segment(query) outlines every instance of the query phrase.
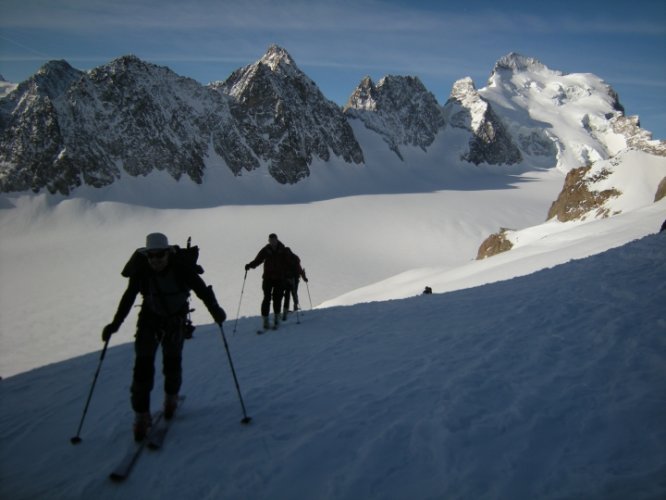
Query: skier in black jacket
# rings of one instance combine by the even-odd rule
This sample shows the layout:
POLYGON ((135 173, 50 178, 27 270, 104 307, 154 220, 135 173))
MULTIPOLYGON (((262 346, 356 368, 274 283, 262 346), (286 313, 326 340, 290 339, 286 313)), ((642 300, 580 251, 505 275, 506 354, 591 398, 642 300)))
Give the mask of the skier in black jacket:
POLYGON ((150 233, 146 239, 146 247, 137 250, 123 271, 123 275, 129 278, 128 286, 122 297, 112 322, 103 329, 102 338, 105 342, 116 332, 129 313, 138 294, 142 293, 143 301, 138 317, 134 346, 135 358, 131 391, 131 403, 136 415, 134 426, 134 439, 141 442, 151 425, 150 396, 154 382, 154 364, 157 348, 162 345, 165 400, 164 405, 164 418, 172 418, 176 408, 182 380, 182 352, 184 339, 187 334, 190 290, 194 292, 204 303, 216 323, 221 324, 226 318, 225 312, 219 305, 211 286, 206 285, 198 273, 203 271, 194 264, 186 261, 178 247, 169 245, 167 237, 160 233, 150 233))
POLYGON ((285 275, 286 271, 285 252, 285 247, 283 243, 279 241, 277 235, 273 233, 269 235, 269 243, 260 250, 254 260, 245 265, 245 270, 253 269, 264 263, 262 280, 263 300, 261 306, 261 313, 263 320, 263 329, 269 329, 269 316, 271 301, 273 305, 274 319, 273 327, 277 329, 279 322, 282 299, 285 287, 285 275))
POLYGON ((288 247, 285 249, 286 255, 286 285, 284 294, 283 321, 287 320, 290 301, 291 296, 293 299, 293 310, 296 311, 300 308, 298 294, 299 281, 301 277, 307 284, 308 280, 305 271, 301 266, 300 258, 288 247))

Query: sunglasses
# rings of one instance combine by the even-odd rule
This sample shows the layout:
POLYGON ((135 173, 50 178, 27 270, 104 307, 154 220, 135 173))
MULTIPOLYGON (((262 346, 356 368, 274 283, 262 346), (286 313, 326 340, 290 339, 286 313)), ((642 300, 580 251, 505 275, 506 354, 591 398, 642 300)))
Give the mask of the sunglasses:
POLYGON ((147 254, 147 258, 150 259, 162 259, 166 256, 167 252, 166 250, 161 250, 159 251, 148 252, 147 254))

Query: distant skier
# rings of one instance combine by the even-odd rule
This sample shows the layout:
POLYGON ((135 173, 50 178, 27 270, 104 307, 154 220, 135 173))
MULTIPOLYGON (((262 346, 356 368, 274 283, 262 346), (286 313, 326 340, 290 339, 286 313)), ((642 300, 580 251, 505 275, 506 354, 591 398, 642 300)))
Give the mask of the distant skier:
POLYGON ((131 391, 131 403, 135 414, 134 437, 137 442, 143 440, 151 426, 150 397, 154 382, 154 363, 158 346, 162 347, 165 399, 164 404, 164 417, 169 420, 175 412, 182 380, 182 349, 188 326, 187 317, 189 310, 188 297, 192 290, 204 303, 216 323, 221 324, 226 318, 225 312, 219 305, 211 286, 207 286, 198 273, 202 272, 200 267, 184 258, 178 247, 169 245, 167 237, 160 233, 151 233, 146 236, 146 246, 137 250, 123 270, 123 275, 129 278, 128 286, 122 297, 112 322, 103 328, 102 338, 105 342, 117 331, 130 311, 138 294, 142 293, 143 301, 138 317, 134 346, 135 358, 131 391))
POLYGON ((290 295, 293 299, 293 311, 300 309, 298 294, 298 289, 300 278, 302 278, 307 284, 308 280, 304 270, 301 266, 300 258, 287 247, 285 250, 286 256, 285 260, 286 264, 285 270, 286 274, 283 313, 283 320, 287 319, 290 301, 290 295))
POLYGON ((260 250, 254 260, 245 265, 245 270, 253 269, 264 263, 262 281, 263 299, 261 305, 261 313, 263 321, 263 329, 269 329, 269 317, 271 302, 273 306, 274 318, 273 328, 277 328, 279 324, 282 298, 285 286, 285 247, 283 243, 279 241, 276 234, 271 233, 268 240, 268 244, 260 250))

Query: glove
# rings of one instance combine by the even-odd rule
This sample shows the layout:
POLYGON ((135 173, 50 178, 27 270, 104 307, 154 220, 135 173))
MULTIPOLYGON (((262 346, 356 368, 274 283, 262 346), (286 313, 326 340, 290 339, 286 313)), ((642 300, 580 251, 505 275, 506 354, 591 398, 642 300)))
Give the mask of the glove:
POLYGON ((308 283, 308 279, 309 278, 305 277, 303 278, 306 283, 308 283))
POLYGON ((104 327, 102 333, 102 339, 105 343, 106 342, 110 339, 111 335, 117 332, 119 328, 119 327, 118 323, 112 322, 104 327))
POLYGON ((226 314, 224 310, 220 307, 217 310, 212 313, 213 318, 215 322, 215 323, 220 324, 226 320, 226 314))
POLYGON ((245 271, 247 271, 251 268, 250 264, 246 264, 245 267, 245 271))

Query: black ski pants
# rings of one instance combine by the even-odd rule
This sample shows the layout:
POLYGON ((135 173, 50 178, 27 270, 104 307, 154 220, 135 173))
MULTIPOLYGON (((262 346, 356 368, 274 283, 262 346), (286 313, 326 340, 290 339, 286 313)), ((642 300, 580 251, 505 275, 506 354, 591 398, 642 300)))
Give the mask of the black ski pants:
POLYGON ((286 287, 284 293, 284 310, 288 311, 290 303, 290 297, 293 298, 294 310, 296 310, 299 304, 298 293, 299 278, 288 278, 286 281, 286 287))
POLYGON ((265 317, 269 315, 271 302, 273 306, 273 312, 279 315, 281 311, 281 305, 284 292, 284 279, 278 279, 264 278, 262 282, 263 300, 261 306, 261 315, 265 317))
POLYGON ((131 399, 132 407, 135 412, 142 413, 150 411, 150 397, 154 384, 156 350, 161 346, 162 350, 162 364, 164 379, 164 394, 174 395, 178 394, 182 381, 182 353, 184 338, 185 317, 178 316, 168 318, 146 317, 142 318, 140 313, 134 345, 135 353, 135 359, 131 389, 131 399))

